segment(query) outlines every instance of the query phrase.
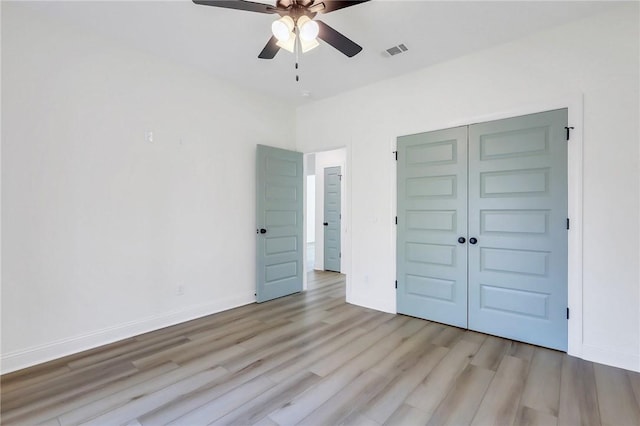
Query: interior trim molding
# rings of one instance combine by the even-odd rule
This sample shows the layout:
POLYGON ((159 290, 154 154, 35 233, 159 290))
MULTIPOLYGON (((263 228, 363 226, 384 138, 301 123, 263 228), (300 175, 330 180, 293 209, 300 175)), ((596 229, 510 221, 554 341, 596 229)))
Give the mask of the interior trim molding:
POLYGON ((608 365, 632 371, 640 372, 640 356, 632 353, 622 352, 600 347, 587 344, 584 344, 582 348, 582 359, 599 363, 603 363, 604 359, 608 365))
POLYGON ((0 358, 0 370, 2 374, 8 373, 67 356, 149 332, 234 308, 255 302, 255 296, 251 294, 241 295, 203 304, 194 305, 164 313, 155 315, 87 333, 4 354, 0 358))
POLYGON ((395 300, 393 305, 393 309, 384 309, 385 306, 389 305, 389 302, 383 299, 379 298, 375 298, 355 296, 352 294, 346 296, 346 302, 355 305, 374 310, 387 313, 396 314, 397 312, 395 308, 395 300))

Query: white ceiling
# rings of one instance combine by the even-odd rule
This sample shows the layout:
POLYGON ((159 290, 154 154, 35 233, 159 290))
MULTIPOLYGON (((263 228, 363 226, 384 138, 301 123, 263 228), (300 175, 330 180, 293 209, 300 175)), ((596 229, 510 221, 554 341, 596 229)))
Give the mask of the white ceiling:
POLYGON ((611 1, 508 1, 422 1, 376 0, 317 17, 363 46, 363 52, 350 59, 326 44, 300 57, 300 82, 295 82, 294 55, 282 50, 270 61, 256 58, 270 36, 270 23, 278 16, 196 5, 189 0, 168 1, 61 1, 29 2, 27 6, 55 18, 95 31, 126 44, 187 65, 201 68, 215 76, 298 104, 330 96, 387 78, 403 74, 479 50, 514 40, 544 29, 601 12, 617 5, 611 1), (383 53, 386 49, 403 42, 410 50, 393 58, 383 53))

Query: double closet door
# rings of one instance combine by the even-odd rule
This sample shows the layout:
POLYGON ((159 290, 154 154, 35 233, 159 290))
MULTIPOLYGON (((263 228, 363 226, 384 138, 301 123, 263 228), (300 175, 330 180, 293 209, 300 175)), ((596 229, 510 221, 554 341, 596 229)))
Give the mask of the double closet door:
POLYGON ((398 137, 397 309, 400 313, 564 351, 567 347, 567 144, 566 138, 567 109, 553 111, 408 136, 398 137))

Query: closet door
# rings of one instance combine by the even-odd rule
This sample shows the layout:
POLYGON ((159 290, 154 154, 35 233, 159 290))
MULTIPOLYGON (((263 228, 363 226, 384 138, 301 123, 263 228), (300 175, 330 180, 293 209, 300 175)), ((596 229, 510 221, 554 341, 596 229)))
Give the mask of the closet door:
POLYGON ((467 223, 467 126, 407 136, 398 138, 398 215, 397 238, 397 309, 400 313, 466 328, 467 324, 467 249, 466 245, 467 223))
POLYGON ((547 112, 469 126, 469 329, 566 351, 567 347, 567 146, 565 131, 567 123, 567 109, 547 112))

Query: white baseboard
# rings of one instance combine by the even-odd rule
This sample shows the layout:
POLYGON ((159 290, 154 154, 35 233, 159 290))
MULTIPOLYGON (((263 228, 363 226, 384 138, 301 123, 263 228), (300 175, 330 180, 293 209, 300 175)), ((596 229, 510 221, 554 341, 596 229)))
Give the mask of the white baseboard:
POLYGON ((387 300, 370 298, 364 297, 360 297, 351 295, 346 297, 346 302, 355 305, 378 311, 389 313, 396 314, 397 312, 395 308, 395 299, 392 307, 387 300))
POLYGON ((598 363, 620 368, 633 371, 640 372, 640 356, 636 354, 621 352, 594 346, 583 344, 582 349, 582 359, 598 363))
MULTIPOLYGON (((72 337, 4 354, 0 358, 0 372, 4 374, 111 343, 165 327, 191 320, 255 302, 255 297, 251 294, 189 307, 133 321, 82 335, 72 337)), ((636 354, 620 352, 589 345, 582 345, 580 358, 590 361, 638 372, 640 372, 640 356, 636 354)), ((346 302, 371 309, 396 314, 395 309, 381 309, 388 305, 387 301, 358 297, 349 297, 346 302)))
POLYGON ((255 302, 255 297, 252 293, 247 295, 239 296, 193 306, 152 316, 77 336, 63 339, 4 354, 0 358, 0 370, 2 374, 11 372, 104 345, 162 328, 230 309, 255 302))

